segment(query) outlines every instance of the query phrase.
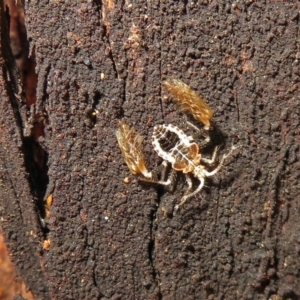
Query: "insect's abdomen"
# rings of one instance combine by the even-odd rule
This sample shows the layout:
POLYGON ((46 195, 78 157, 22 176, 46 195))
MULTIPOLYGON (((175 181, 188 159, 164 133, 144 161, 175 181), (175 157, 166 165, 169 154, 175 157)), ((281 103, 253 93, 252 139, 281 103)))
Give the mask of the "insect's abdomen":
POLYGON ((153 134, 153 142, 155 141, 158 143, 160 150, 165 151, 163 152, 169 153, 175 148, 180 141, 178 134, 174 132, 170 131, 166 125, 157 125, 159 126, 155 126, 153 134))
POLYGON ((153 134, 153 141, 152 143, 157 154, 165 160, 172 164, 173 168, 178 171, 189 172, 198 164, 200 160, 200 156, 198 153, 198 148, 197 144, 193 143, 189 137, 181 130, 177 127, 170 124, 168 125, 161 125, 155 126, 153 134))

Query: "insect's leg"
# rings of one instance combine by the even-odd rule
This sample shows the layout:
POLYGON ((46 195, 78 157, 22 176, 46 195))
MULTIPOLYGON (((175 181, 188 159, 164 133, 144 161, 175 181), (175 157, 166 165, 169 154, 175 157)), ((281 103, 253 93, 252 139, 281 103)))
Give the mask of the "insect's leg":
MULTIPOLYGON (((187 200, 195 195, 200 192, 204 185, 204 178, 202 177, 200 178, 199 179, 200 183, 196 190, 192 192, 187 195, 183 196, 180 203, 174 207, 176 212, 186 201, 187 200)), ((190 176, 188 181, 188 178, 187 181, 189 186, 188 191, 190 190, 192 186, 192 182, 190 176)))
POLYGON ((208 132, 205 132, 201 135, 205 138, 201 143, 200 141, 199 145, 201 148, 209 144, 211 140, 210 136, 208 132))
POLYGON ((168 168, 168 162, 164 160, 161 165, 162 169, 161 174, 161 180, 165 180, 168 168))
POLYGON ((208 131, 202 132, 204 131, 202 131, 197 127, 195 125, 188 121, 186 121, 186 124, 192 128, 200 134, 202 135, 200 136, 206 138, 201 142, 199 144, 200 147, 204 147, 206 145, 210 143, 211 139, 208 131))
POLYGON ((159 167, 159 169, 163 167, 162 172, 160 179, 161 180, 156 180, 158 179, 151 177, 153 178, 139 177, 139 181, 141 181, 156 184, 167 186, 171 184, 172 182, 172 177, 171 179, 172 171, 167 180, 165 180, 165 179, 168 167, 168 163, 167 161, 163 161, 163 162, 159 167))
POLYGON ((213 154, 211 159, 201 157, 201 160, 206 163, 210 165, 214 163, 216 158, 217 153, 219 149, 218 145, 217 147, 215 147, 213 154))
MULTIPOLYGON (((152 175, 151 176, 147 176, 143 175, 139 178, 141 178, 141 180, 145 177, 147 177, 150 181, 152 180, 156 181, 160 180, 164 181, 166 177, 167 172, 169 168, 168 163, 167 161, 163 161, 160 165, 156 166, 152 171, 153 172, 148 172, 152 175), (159 173, 159 177, 158 175, 159 173)), ((144 181, 146 181, 145 179, 144 181)))
POLYGON ((209 177, 214 175, 221 169, 226 158, 229 157, 236 148, 236 146, 232 146, 231 149, 228 154, 224 155, 223 156, 219 163, 219 164, 213 171, 209 172, 205 170, 203 170, 203 171, 205 175, 205 176, 209 177))
POLYGON ((189 175, 188 173, 184 175, 186 175, 186 180, 188 184, 188 189, 185 194, 192 189, 192 184, 193 186, 191 175, 190 177, 190 173, 189 175))
POLYGON ((199 132, 201 132, 201 130, 189 121, 186 121, 186 124, 193 128, 195 130, 199 132))
POLYGON ((166 186, 170 185, 172 183, 169 177, 167 181, 161 180, 156 180, 152 178, 140 177, 139 176, 138 180, 144 182, 150 183, 157 184, 161 185, 166 186))
POLYGON ((177 178, 177 171, 172 168, 167 181, 171 182, 170 183, 169 188, 168 186, 168 191, 172 192, 172 190, 173 192, 176 184, 177 178))

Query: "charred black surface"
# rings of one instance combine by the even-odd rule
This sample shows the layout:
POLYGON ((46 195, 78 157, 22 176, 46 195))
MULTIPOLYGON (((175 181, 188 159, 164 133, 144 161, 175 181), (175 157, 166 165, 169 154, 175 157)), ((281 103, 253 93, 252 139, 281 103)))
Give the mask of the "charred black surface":
POLYGON ((32 266, 37 270, 37 284, 47 297, 47 288, 52 299, 284 299, 300 297, 299 258, 300 171, 299 148, 300 123, 299 108, 299 6, 296 2, 218 1, 176 1, 100 2, 76 1, 68 3, 42 0, 26 2, 26 22, 31 51, 35 56, 38 80, 36 112, 29 112, 21 105, 11 108, 8 94, 3 93, 2 109, 11 123, 1 123, 2 155, 5 159, 1 206, 5 207, 6 225, 1 224, 7 237, 12 237, 19 245, 9 244, 10 250, 23 259, 17 262, 31 282, 32 266), (204 97, 214 111, 214 123, 220 130, 225 154, 233 143, 240 147, 219 174, 219 186, 207 186, 200 195, 188 201, 180 213, 172 215, 173 208, 182 196, 186 183, 179 181, 173 194, 162 193, 158 202, 155 188, 147 189, 132 178, 130 185, 122 182, 129 173, 117 148, 115 132, 121 117, 145 136, 144 144, 149 170, 157 165, 157 154, 152 150, 151 137, 153 127, 158 124, 173 124, 184 130, 185 122, 161 86, 161 82, 169 78, 179 78, 204 97), (18 124, 28 124, 27 119, 39 112, 46 113, 45 137, 37 140, 48 154, 48 173, 53 201, 47 221, 51 246, 38 262, 35 250, 28 241, 28 228, 39 226, 37 214, 22 160, 22 131, 18 124))

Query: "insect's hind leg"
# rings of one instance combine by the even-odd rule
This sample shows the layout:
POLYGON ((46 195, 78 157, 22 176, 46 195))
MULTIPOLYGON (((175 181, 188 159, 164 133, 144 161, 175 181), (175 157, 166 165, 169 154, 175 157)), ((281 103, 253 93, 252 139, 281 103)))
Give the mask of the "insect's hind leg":
MULTIPOLYGON (((188 194, 183 196, 179 204, 175 206, 175 211, 177 211, 187 200, 200 192, 204 185, 204 178, 199 178, 200 182, 200 183, 196 190, 188 194)), ((189 187, 185 194, 191 190, 192 186, 192 182, 191 178, 187 176, 187 180, 189 187)))

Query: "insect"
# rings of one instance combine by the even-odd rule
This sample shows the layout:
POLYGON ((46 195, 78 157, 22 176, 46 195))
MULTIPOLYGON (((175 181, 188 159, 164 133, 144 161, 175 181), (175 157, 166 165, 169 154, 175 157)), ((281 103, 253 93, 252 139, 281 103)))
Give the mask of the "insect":
MULTIPOLYGON (((215 147, 211 158, 203 158, 200 152, 203 146, 211 140, 208 134, 204 134, 205 140, 199 144, 195 142, 193 137, 187 135, 179 128, 171 124, 158 125, 154 127, 152 138, 152 144, 156 153, 163 159, 163 171, 159 180, 155 179, 152 173, 148 171, 142 149, 142 137, 136 132, 134 128, 130 127, 121 120, 120 127, 116 133, 119 145, 123 156, 128 167, 132 174, 137 174, 141 175, 138 180, 142 181, 167 186, 171 185, 174 181, 174 173, 181 172, 185 175, 188 186, 188 188, 181 199, 179 204, 175 206, 175 211, 179 209, 187 200, 200 192, 204 185, 205 178, 215 175, 221 168, 226 158, 231 154, 235 147, 233 146, 228 154, 223 155, 216 167, 211 170, 212 166, 216 165, 218 148, 219 147, 215 147), (199 185, 193 189, 193 177, 199 181, 199 185), (168 166, 172 167, 171 171, 167 179, 165 179, 168 166)), ((181 108, 191 113, 196 119, 204 124, 206 130, 210 130, 210 124, 213 113, 211 109, 198 94, 178 79, 165 82, 166 87, 175 97, 177 102, 181 108)))
MULTIPOLYGON (((122 121, 121 127, 117 132, 118 141, 124 158, 126 163, 133 174, 143 174, 139 179, 141 181, 167 186, 172 184, 174 172, 181 171, 185 176, 188 184, 188 188, 181 200, 179 204, 174 207, 177 211, 187 200, 200 192, 204 185, 205 178, 213 176, 221 169, 225 159, 231 154, 235 147, 233 146, 228 154, 223 156, 216 167, 210 171, 206 168, 216 163, 218 147, 214 149, 211 159, 205 158, 199 153, 201 149, 198 144, 194 142, 193 137, 187 135, 179 128, 171 124, 158 125, 154 127, 152 138, 152 144, 156 153, 163 159, 164 175, 169 163, 172 169, 166 181, 163 174, 160 181, 153 178, 152 173, 147 170, 141 148, 141 143, 142 139, 133 128, 131 128, 122 121), (193 177, 199 180, 199 184, 197 188, 193 190, 193 177)), ((205 142, 206 143, 210 140, 207 138, 205 142)))
POLYGON ((44 250, 49 251, 50 249, 51 242, 50 239, 45 239, 42 244, 44 250))
MULTIPOLYGON (((221 168, 226 158, 231 154, 235 147, 232 147, 230 152, 222 157, 217 166, 212 170, 208 172, 207 166, 215 165, 218 147, 215 148, 211 159, 205 158, 199 153, 200 147, 194 142, 192 137, 188 136, 179 128, 171 124, 166 125, 164 124, 155 126, 152 137, 152 144, 156 152, 164 161, 164 166, 171 164, 173 170, 182 172, 185 176, 188 184, 188 188, 181 200, 179 204, 175 206, 175 210, 179 209, 188 199, 200 192, 204 185, 205 179, 206 177, 210 177, 216 174, 221 168), (193 191, 193 177, 199 180, 199 186, 193 191)), ((172 171, 166 181, 157 181, 144 178, 140 178, 140 180, 156 183, 163 185, 170 185, 172 182, 172 171)), ((208 142, 209 138, 205 141, 208 142)))
POLYGON ((188 112, 192 114, 195 119, 201 122, 205 125, 204 129, 209 130, 211 125, 210 122, 213 116, 213 112, 209 105, 205 103, 204 99, 188 86, 180 80, 176 79, 171 79, 173 80, 165 81, 164 83, 168 91, 175 97, 174 99, 181 109, 188 112))
POLYGON ((133 127, 130 128, 125 122, 121 121, 120 124, 120 128, 116 132, 118 143, 122 153, 122 155, 128 167, 132 174, 142 174, 146 178, 151 178, 152 174, 148 170, 146 166, 144 155, 142 149, 142 144, 143 138, 137 133, 133 127))

